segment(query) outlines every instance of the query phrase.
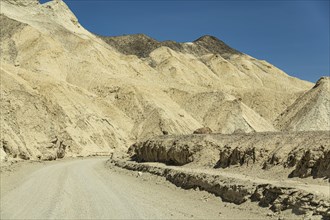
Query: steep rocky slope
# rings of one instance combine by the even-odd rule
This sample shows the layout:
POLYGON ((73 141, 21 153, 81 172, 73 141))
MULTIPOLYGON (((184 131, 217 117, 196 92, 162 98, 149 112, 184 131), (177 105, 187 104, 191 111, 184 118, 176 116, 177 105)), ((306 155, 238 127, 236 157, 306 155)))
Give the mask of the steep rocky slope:
POLYGON ((291 77, 265 61, 258 60, 231 48, 221 41, 211 36, 204 36, 191 43, 159 42, 143 35, 107 38, 96 36, 82 27, 75 16, 62 0, 56 0, 40 5, 38 1, 16 0, 3 0, 1 4, 0 22, 1 26, 0 42, 1 60, 1 158, 44 159, 53 159, 67 155, 109 154, 113 151, 123 151, 134 142, 164 133, 175 134, 191 134, 195 129, 205 126, 211 127, 215 132, 230 133, 235 132, 274 131, 273 120, 290 105, 302 93, 311 88, 313 84, 291 77))
POLYGON ((300 97, 290 106, 276 119, 277 127, 283 130, 299 131, 314 130, 330 130, 330 77, 322 77, 316 84, 313 88, 304 94, 300 97))

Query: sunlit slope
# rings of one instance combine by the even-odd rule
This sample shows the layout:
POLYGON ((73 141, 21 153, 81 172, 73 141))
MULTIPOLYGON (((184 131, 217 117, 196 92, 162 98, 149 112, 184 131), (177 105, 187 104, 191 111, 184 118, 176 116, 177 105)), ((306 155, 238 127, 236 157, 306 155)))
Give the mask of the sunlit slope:
POLYGON ((41 5, 36 1, 6 0, 1 2, 0 22, 2 31, 0 36, 1 66, 1 148, 6 156, 25 158, 38 158, 53 159, 62 155, 63 146, 67 155, 87 155, 99 153, 108 153, 115 150, 124 150, 135 141, 157 135, 167 134, 188 134, 203 126, 211 127, 213 131, 222 133, 274 131, 273 120, 295 101, 296 97, 311 88, 313 84, 289 76, 269 63, 255 59, 231 48, 221 41, 211 36, 204 36, 191 43, 160 42, 143 35, 106 38, 97 36, 84 29, 63 1, 53 1, 41 5))

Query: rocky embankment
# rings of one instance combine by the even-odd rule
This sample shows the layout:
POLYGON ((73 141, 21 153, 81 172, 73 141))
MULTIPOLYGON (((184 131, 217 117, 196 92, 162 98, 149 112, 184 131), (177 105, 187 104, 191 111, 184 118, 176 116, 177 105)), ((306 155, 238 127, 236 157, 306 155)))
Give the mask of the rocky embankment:
POLYGON ((151 173, 165 178, 174 184, 185 189, 197 188, 208 192, 220 197, 223 201, 237 204, 241 204, 247 201, 256 202, 262 207, 267 207, 274 212, 279 212, 290 209, 296 215, 319 215, 326 219, 330 219, 330 194, 329 190, 330 168, 330 137, 328 131, 319 131, 317 132, 259 133, 249 134, 233 134, 229 135, 219 134, 198 134, 179 136, 164 135, 131 145, 128 153, 132 160, 110 159, 108 163, 125 169, 151 173))
POLYGON ((201 167, 226 168, 234 166, 254 166, 266 170, 276 166, 292 170, 289 177, 299 177, 330 178, 330 136, 328 131, 320 131, 316 132, 299 132, 277 133, 231 134, 233 135, 215 134, 199 135, 173 136, 161 136, 142 142, 138 142, 130 147, 129 152, 133 159, 139 162, 160 162, 171 165, 185 165, 201 167))
POLYGON ((108 166, 115 166, 134 171, 138 171, 138 175, 143 175, 144 171, 155 175, 164 177, 169 181, 179 187, 186 189, 197 189, 206 191, 219 197, 225 202, 229 202, 239 205, 245 202, 257 202, 259 206, 267 208, 276 213, 286 210, 291 209, 294 214, 301 215, 318 215, 324 219, 330 219, 330 210, 329 195, 321 194, 316 194, 315 192, 301 188, 297 188, 290 183, 281 182, 267 181, 255 178, 250 178, 240 175, 228 175, 224 173, 212 173, 204 171, 197 171, 193 169, 189 169, 180 167, 174 167, 162 166, 158 164, 139 163, 131 161, 117 160, 112 159, 107 162, 108 166))

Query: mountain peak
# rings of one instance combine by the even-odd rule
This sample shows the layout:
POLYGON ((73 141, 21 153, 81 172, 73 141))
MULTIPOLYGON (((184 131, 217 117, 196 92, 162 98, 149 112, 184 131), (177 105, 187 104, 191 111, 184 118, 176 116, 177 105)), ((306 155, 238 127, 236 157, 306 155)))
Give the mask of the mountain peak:
POLYGON ((151 37, 145 34, 141 33, 136 33, 138 34, 126 35, 128 36, 138 38, 145 39, 156 40, 151 37))
POLYGON ((316 83, 314 87, 312 88, 317 88, 327 86, 329 87, 330 83, 330 77, 326 76, 322 76, 316 83))
POLYGON ((325 83, 329 83, 330 81, 330 77, 328 76, 323 76, 315 83, 318 84, 325 83))
POLYGON ((230 47, 222 41, 215 37, 210 35, 204 35, 193 42, 196 44, 203 47, 212 53, 216 54, 220 54, 220 55, 225 57, 229 56, 233 54, 242 54, 242 53, 230 47))
POLYGON ((200 37, 193 42, 208 41, 221 41, 219 39, 214 36, 210 35, 204 35, 200 37))

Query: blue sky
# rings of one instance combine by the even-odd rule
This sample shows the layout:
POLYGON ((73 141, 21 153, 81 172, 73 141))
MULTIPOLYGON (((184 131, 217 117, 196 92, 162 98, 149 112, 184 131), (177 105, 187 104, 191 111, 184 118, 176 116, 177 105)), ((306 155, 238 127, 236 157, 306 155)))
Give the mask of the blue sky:
POLYGON ((228 1, 216 0, 211 1, 205 0, 169 0, 165 1, 139 0, 64 0, 76 15, 83 26, 90 31, 99 34, 113 36, 127 34, 144 33, 158 40, 173 40, 181 42, 190 42, 205 34, 215 36, 234 48, 259 59, 266 60, 293 76, 314 82, 318 80, 322 75, 329 75, 329 0, 324 1, 310 0, 301 1, 297 0, 286 1, 282 0, 273 1, 261 0, 257 1, 237 0, 228 1))

